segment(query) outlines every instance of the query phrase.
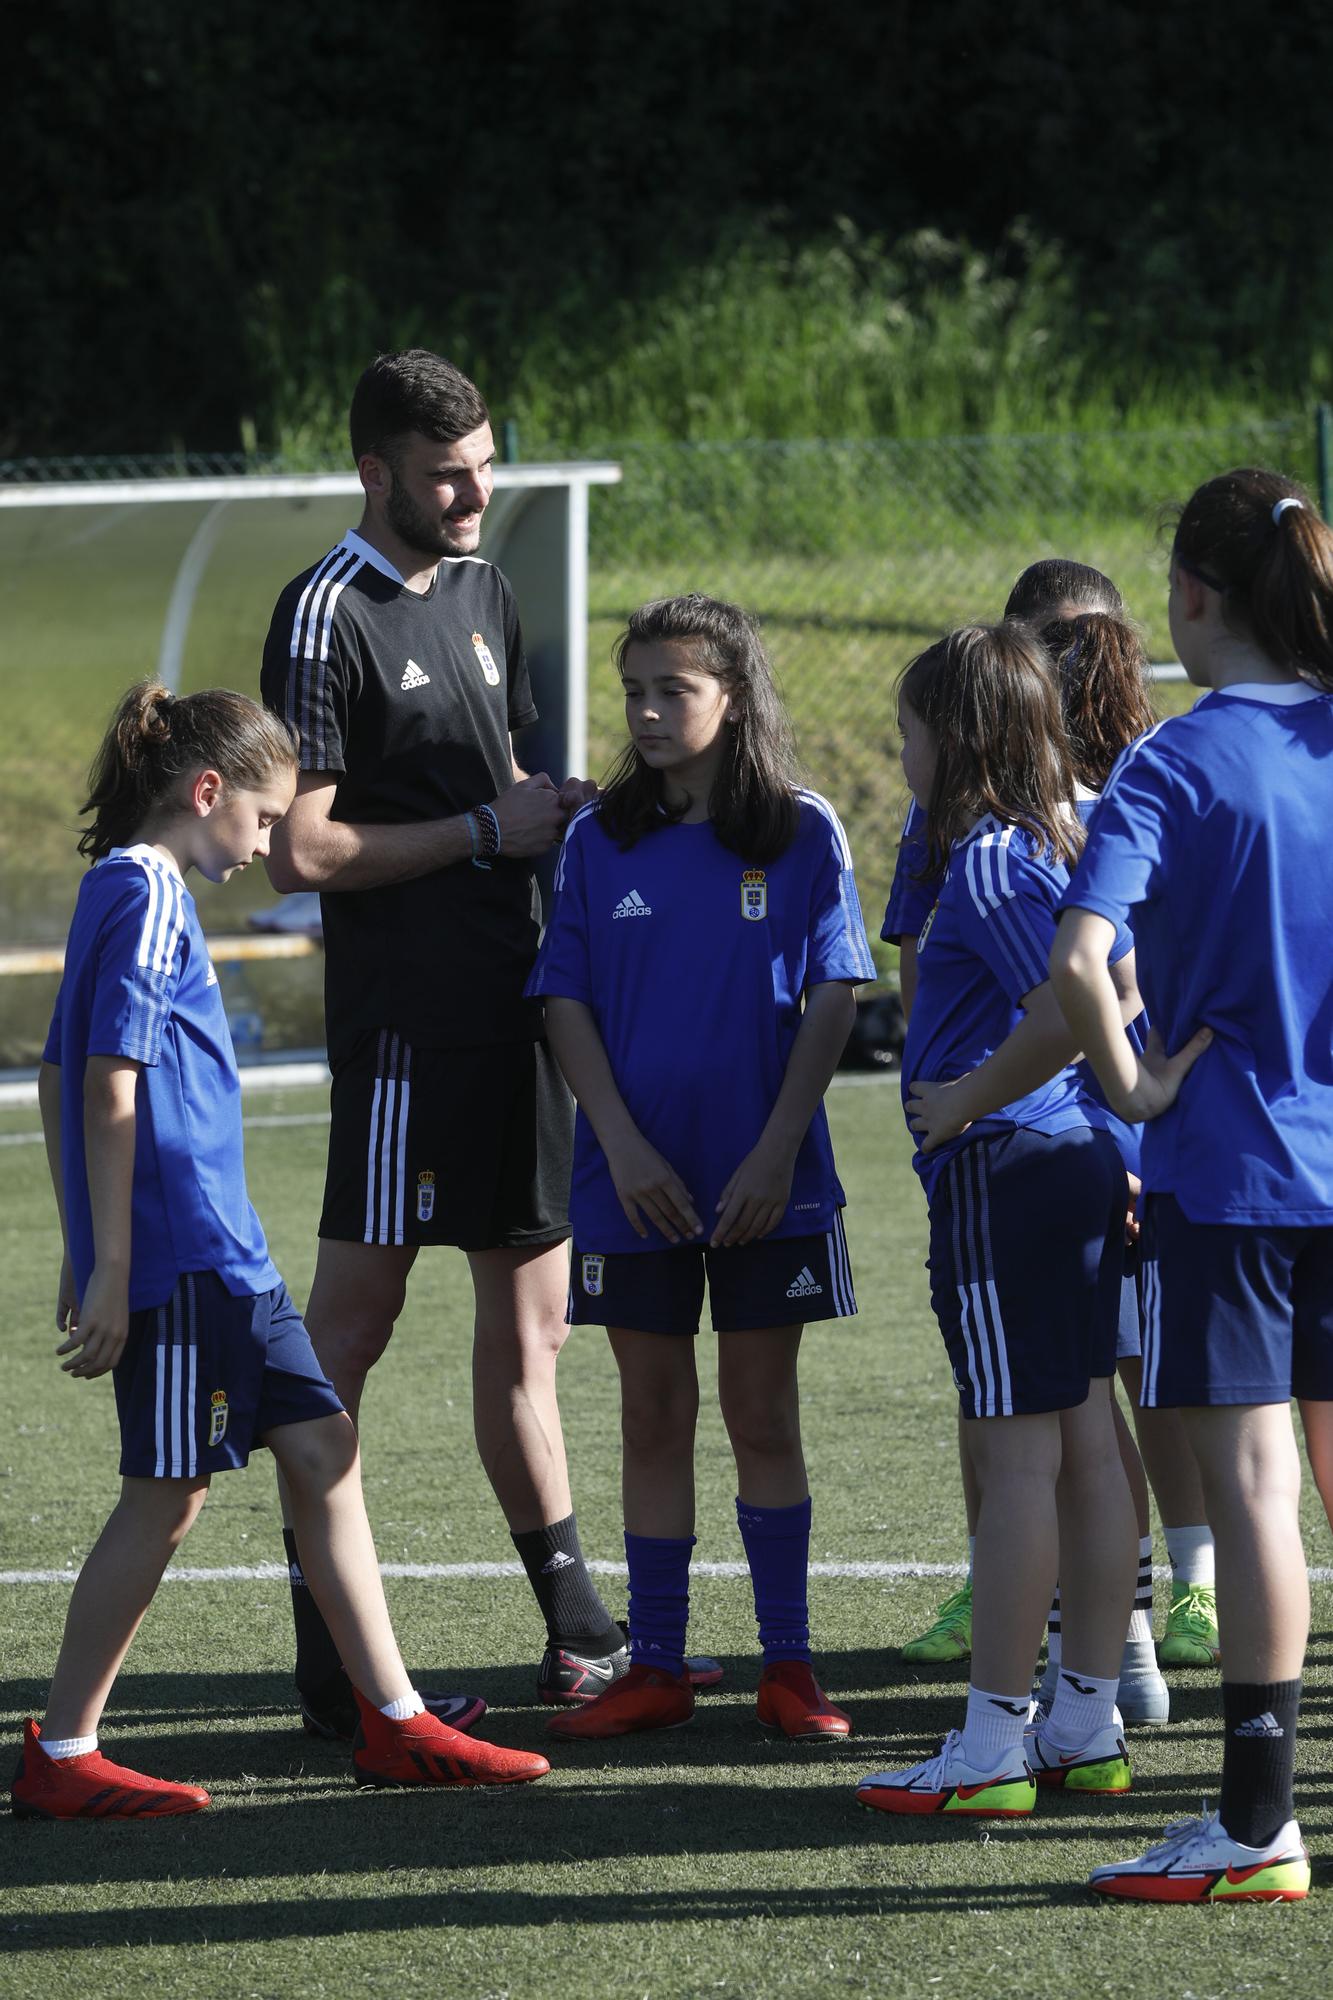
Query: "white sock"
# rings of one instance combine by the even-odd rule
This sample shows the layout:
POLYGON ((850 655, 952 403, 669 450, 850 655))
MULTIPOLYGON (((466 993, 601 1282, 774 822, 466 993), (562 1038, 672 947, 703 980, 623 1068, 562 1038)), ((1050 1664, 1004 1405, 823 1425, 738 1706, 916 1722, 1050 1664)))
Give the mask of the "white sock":
POLYGON ((388 1719, 401 1722, 424 1712, 425 1705, 420 1696, 414 1689, 409 1689, 408 1693, 380 1707, 380 1713, 388 1719))
POLYGON ((40 1746, 47 1756, 54 1760, 59 1761, 95 1752, 98 1746, 98 1738, 95 1734, 68 1739, 50 1739, 39 1737, 40 1746))
POLYGON ((1174 1584, 1214 1586, 1215 1581, 1215 1552, 1211 1529, 1206 1525, 1169 1528, 1164 1529, 1174 1584))
POLYGON ((994 1694, 969 1686, 966 1719, 963 1734, 963 1750, 967 1762, 977 1769, 986 1770, 999 1763, 1006 1753, 1022 1754, 1023 1737, 1031 1705, 1027 1691, 1012 1695, 994 1694))
POLYGON ((968 1550, 969 1548, 967 1575, 966 1581, 970 1585, 973 1579, 975 1555, 976 1537, 973 1535, 968 1537, 968 1550))
POLYGON ((1062 1665, 1049 1718, 1042 1731, 1042 1737, 1057 1749, 1074 1750, 1087 1741, 1089 1737, 1112 1722, 1119 1677, 1099 1678, 1078 1672, 1062 1665))
POLYGON ((1156 1664, 1152 1633, 1152 1537, 1140 1537, 1138 1577, 1121 1670, 1122 1677, 1129 1672, 1141 1673, 1155 1670, 1156 1664))

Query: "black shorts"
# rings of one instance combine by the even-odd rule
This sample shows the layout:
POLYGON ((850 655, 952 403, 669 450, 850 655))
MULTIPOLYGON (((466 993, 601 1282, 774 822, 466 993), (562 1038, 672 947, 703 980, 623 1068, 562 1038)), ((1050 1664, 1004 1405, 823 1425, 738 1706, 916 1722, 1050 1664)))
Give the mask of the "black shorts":
POLYGON ((841 1213, 837 1213, 827 1234, 764 1239, 745 1245, 713 1249, 704 1244, 686 1243, 664 1250, 603 1254, 575 1247, 567 1318, 571 1324, 612 1326, 628 1330, 690 1336, 698 1334, 706 1277, 713 1330, 723 1334, 854 1316, 857 1310, 841 1213))
POLYGON ((452 1245, 468 1250, 541 1248, 566 1239, 573 1124, 573 1103, 545 1041, 446 1049, 413 1048, 392 1030, 370 1030, 333 1073, 328 1171, 319 1234, 332 1240, 393 1245, 452 1245))

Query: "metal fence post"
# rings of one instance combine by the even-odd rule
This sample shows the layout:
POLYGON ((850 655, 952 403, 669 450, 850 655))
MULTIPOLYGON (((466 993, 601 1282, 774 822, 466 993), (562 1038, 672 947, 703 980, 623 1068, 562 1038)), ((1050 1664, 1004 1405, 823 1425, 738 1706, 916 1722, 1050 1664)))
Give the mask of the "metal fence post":
POLYGON ((1317 404, 1315 430, 1317 495, 1321 514, 1326 522, 1333 522, 1333 405, 1327 402, 1317 404))

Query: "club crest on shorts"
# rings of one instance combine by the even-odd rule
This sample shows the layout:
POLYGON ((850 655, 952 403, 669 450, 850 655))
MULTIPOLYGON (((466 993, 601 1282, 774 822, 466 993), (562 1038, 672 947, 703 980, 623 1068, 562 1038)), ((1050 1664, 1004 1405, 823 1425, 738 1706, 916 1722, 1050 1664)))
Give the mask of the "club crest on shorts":
POLYGON ((208 1444, 214 1448, 224 1440, 229 1416, 229 1408, 225 1391, 220 1389, 213 1392, 211 1398, 210 1423, 208 1444))
POLYGON ((500 678, 499 669, 482 634, 474 631, 470 638, 487 683, 492 686, 498 685, 500 678))
POLYGON ((744 871, 741 880, 741 913, 743 918, 749 921, 763 921, 767 915, 767 889, 765 871, 757 869, 744 871))
POLYGON ((594 1297, 602 1296, 605 1258, 603 1254, 587 1254, 582 1257, 582 1284, 586 1295, 594 1297))
POLYGON ((425 1223, 432 1219, 435 1202, 435 1192, 436 1176, 434 1171, 427 1169, 419 1173, 417 1180, 416 1214, 418 1221, 425 1223))

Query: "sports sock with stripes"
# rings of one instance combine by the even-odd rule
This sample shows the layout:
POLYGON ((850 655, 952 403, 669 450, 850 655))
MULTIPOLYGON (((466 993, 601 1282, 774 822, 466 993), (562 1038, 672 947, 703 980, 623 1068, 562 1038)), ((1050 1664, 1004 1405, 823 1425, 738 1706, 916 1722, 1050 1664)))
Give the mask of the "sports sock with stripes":
POLYGON ((296 1638, 295 1680, 299 1690, 308 1697, 318 1697, 342 1676, 342 1665, 337 1649, 306 1582, 300 1562, 294 1532, 284 1527, 283 1540, 286 1554, 296 1638))
POLYGON ((1219 1810, 1222 1825, 1231 1838, 1247 1846, 1263 1847, 1294 1814, 1294 1753, 1302 1681, 1298 1679, 1279 1683, 1251 1684, 1222 1681, 1225 1738, 1219 1810))
POLYGON ((760 1507, 736 1497, 737 1520, 751 1576, 759 1634, 765 1665, 780 1659, 810 1661, 807 1583, 811 1518, 810 1496, 792 1506, 760 1507))
POLYGON ((1090 1737, 1113 1722, 1119 1677, 1100 1678, 1061 1664, 1049 1717, 1042 1730, 1042 1737, 1058 1750, 1074 1751, 1090 1737))
POLYGON ((1211 1587, 1215 1582, 1215 1548, 1211 1530, 1207 1525, 1164 1528, 1164 1534, 1173 1574, 1173 1583, 1177 1585, 1199 1585, 1211 1587))
POLYGON ((571 1513, 559 1522, 511 1536, 545 1621, 550 1645, 586 1654, 605 1655, 620 1650, 625 1642, 620 1627, 612 1620, 593 1583, 581 1549, 575 1514, 571 1513))
POLYGON ((1015 1694, 999 1694, 969 1686, 963 1738, 963 1754, 974 1769, 987 1770, 995 1766, 1008 1753, 1021 1763, 1023 1755, 1023 1739, 1030 1709, 1030 1700, 1026 1690, 1015 1694))
POLYGON ((1053 1701, 1060 1667, 1062 1640, 1060 1587, 1057 1583, 1048 1615, 1047 1628, 1047 1658, 1041 1681, 1038 1698, 1048 1706, 1053 1701))
POLYGON ((1158 1672, 1152 1630, 1153 1585, 1152 1568, 1152 1537, 1140 1537, 1138 1579, 1120 1671, 1120 1678, 1150 1676, 1158 1672))
POLYGON ((629 1617, 633 1664, 656 1667, 677 1676, 683 1673, 689 1600, 689 1565, 695 1537, 672 1538, 639 1536, 625 1530, 624 1541, 629 1572, 629 1617))

